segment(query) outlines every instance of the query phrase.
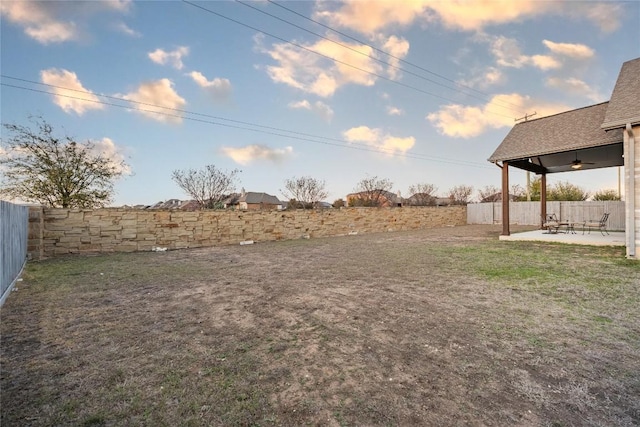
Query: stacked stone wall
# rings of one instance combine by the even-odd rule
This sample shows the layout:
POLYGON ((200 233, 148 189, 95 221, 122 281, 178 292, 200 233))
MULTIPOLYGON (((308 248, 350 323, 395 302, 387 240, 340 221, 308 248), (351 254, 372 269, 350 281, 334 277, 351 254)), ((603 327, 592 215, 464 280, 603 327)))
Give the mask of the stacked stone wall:
POLYGON ((466 206, 448 207, 355 208, 316 210, 274 211, 198 211, 194 212, 115 209, 99 209, 95 210, 32 208, 30 219, 30 231, 29 254, 34 259, 46 258, 75 253, 90 253, 148 251, 158 248, 179 249, 228 245, 250 240, 256 242, 305 238, 327 237, 359 233, 372 233, 408 230, 446 226, 466 225, 466 206))

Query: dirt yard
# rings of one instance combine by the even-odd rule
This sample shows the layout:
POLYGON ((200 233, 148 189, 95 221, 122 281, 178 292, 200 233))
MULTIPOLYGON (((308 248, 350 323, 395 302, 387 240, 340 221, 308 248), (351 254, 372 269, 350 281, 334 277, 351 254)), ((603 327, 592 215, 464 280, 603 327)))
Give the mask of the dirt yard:
POLYGON ((29 264, 23 280, 1 310, 1 426, 103 425, 320 426, 506 426, 640 426, 640 263, 624 259, 623 249, 520 242, 498 242, 498 226, 469 226, 418 231, 264 243, 179 251, 61 258, 29 264))

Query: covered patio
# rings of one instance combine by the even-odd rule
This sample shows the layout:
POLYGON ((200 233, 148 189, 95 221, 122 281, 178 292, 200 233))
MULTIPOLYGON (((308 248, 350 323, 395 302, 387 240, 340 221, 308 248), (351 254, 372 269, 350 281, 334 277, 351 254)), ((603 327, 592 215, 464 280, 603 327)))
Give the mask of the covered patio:
MULTIPOLYGON (((640 58, 623 63, 610 101, 516 124, 488 160, 502 169, 502 215, 503 229, 501 239, 511 240, 509 213, 509 166, 541 175, 541 223, 547 212, 546 178, 547 174, 611 167, 624 166, 625 208, 625 230, 623 243, 628 258, 637 259, 640 247, 640 163, 640 58)), ((572 234, 543 235, 541 229, 536 236, 542 239, 557 239, 566 243, 568 237, 575 239, 577 244, 596 244, 602 240, 597 237, 591 239, 579 237, 580 233, 572 234), (582 241, 595 243, 578 243, 582 241)))
POLYGON ((625 246, 625 232, 609 232, 609 234, 602 234, 598 231, 583 234, 580 230, 576 230, 575 234, 562 232, 556 233, 549 233, 545 230, 534 230, 499 236, 500 240, 513 241, 535 241, 582 245, 599 246, 625 246))

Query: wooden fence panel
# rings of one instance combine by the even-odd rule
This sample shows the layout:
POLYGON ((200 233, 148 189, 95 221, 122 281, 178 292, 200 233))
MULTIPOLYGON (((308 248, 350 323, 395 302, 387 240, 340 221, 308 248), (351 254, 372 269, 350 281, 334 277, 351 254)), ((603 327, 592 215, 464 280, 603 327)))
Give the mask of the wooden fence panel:
POLYGON ((28 233, 28 224, 29 208, 25 206, 21 206, 9 203, 10 202, 0 201, 0 306, 2 305, 12 288, 26 261, 28 233))
MULTIPOLYGON (((625 227, 625 205, 623 201, 584 201, 580 202, 558 201, 548 201, 547 206, 547 214, 555 213, 559 219, 580 222, 591 220, 599 220, 605 212, 610 214, 607 226, 609 230, 623 231, 625 227)), ((502 206, 500 201, 496 203, 480 203, 467 205, 467 224, 493 224, 502 223, 502 206)), ((541 225, 541 209, 540 202, 510 202, 510 220, 511 224, 530 225, 541 225)))

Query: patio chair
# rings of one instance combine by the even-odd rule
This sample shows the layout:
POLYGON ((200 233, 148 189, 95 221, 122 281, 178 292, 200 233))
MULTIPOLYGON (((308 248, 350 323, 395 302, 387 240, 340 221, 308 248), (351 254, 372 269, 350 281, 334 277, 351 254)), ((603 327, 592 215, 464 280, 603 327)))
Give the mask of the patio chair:
POLYGON ((542 215, 542 228, 547 229, 547 233, 550 234, 557 233, 559 228, 561 224, 554 213, 550 214, 542 215))
POLYGON ((589 235, 592 228, 596 228, 599 229, 602 235, 609 234, 606 227, 607 221, 608 221, 609 213, 604 213, 600 220, 590 220, 585 222, 583 226, 583 235, 586 227, 589 231, 589 235))

